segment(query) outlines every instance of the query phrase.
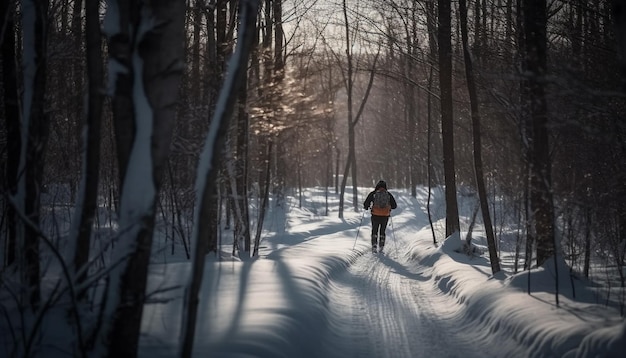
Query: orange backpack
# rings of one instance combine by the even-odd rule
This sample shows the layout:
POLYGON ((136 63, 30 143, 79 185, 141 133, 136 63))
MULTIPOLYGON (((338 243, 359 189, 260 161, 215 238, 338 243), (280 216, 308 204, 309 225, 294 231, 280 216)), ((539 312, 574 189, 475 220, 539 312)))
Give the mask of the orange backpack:
POLYGON ((373 201, 373 205, 371 211, 372 215, 379 216, 390 216, 391 209, 390 198, 390 194, 383 188, 379 188, 374 194, 373 201))

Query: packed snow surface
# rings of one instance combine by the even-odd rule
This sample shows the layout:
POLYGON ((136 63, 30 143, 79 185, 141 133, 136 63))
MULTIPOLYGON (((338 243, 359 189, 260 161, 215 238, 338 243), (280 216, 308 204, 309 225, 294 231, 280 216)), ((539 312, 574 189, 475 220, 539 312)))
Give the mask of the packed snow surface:
MULTIPOLYGON (((221 257, 208 256, 201 292, 194 355, 200 357, 590 357, 623 357, 626 350, 626 324, 618 309, 607 306, 591 284, 569 274, 568 268, 560 267, 561 284, 559 306, 554 302, 554 263, 526 272, 513 274, 510 252, 500 251, 504 272, 492 275, 487 254, 481 248, 485 241, 479 229, 473 230, 479 253, 471 257, 456 251, 462 246, 459 234, 444 240, 441 233, 443 225, 441 196, 435 196, 432 206, 438 243, 434 243, 426 212, 426 193, 422 190, 416 199, 405 192, 391 190, 398 202, 387 230, 387 244, 383 253, 372 254, 370 247, 369 213, 346 211, 343 220, 333 210, 326 216, 322 189, 308 191, 301 209, 290 197, 280 205, 274 202, 267 218, 259 258, 243 260, 229 258, 230 245, 224 245, 221 257)), ((173 260, 162 253, 162 259, 152 265, 148 292, 150 299, 144 310, 140 356, 145 357, 167 357, 175 355, 178 349, 183 294, 180 288, 190 275, 190 263, 173 260)))

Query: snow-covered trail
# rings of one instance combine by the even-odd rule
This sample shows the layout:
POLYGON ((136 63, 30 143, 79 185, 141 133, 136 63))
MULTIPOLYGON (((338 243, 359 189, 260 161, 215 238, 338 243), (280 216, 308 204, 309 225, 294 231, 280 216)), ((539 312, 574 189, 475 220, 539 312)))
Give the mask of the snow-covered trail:
MULTIPOLYGON (((439 289, 429 267, 423 266, 407 253, 410 240, 415 240, 418 232, 428 225, 427 215, 420 209, 420 200, 404 193, 396 196, 399 206, 390 223, 385 254, 371 254, 369 239, 369 213, 347 213, 345 220, 329 217, 320 217, 307 210, 292 210, 288 217, 273 216, 276 221, 271 227, 276 234, 264 240, 261 258, 247 261, 224 261, 208 260, 200 297, 194 356, 237 357, 471 357, 498 356, 481 342, 481 333, 463 323, 463 305, 439 289)), ((175 355, 179 344, 179 329, 182 291, 176 289, 153 295, 154 302, 144 307, 142 357, 167 357, 175 355)), ((154 265, 148 292, 178 285, 181 278, 189 275, 189 263, 154 265)))
MULTIPOLYGON (((489 349, 476 342, 477 333, 461 329, 458 303, 434 287, 424 267, 405 256, 406 240, 411 240, 427 221, 426 213, 400 209, 394 215, 387 230, 387 244, 384 254, 372 254, 367 251, 359 257, 344 271, 334 277, 329 286, 329 317, 328 330, 320 344, 328 350, 321 356, 362 357, 473 357, 496 356, 488 353, 489 349)), ((412 198, 401 195, 398 199, 400 207, 415 207, 412 198)), ((365 221, 363 234, 366 242, 370 234, 365 221)))
POLYGON ((329 342, 324 346, 333 347, 332 351, 346 357, 379 357, 383 356, 404 357, 414 357, 416 352, 424 346, 432 346, 439 337, 420 334, 424 330, 421 324, 420 311, 413 297, 413 285, 405 282, 408 278, 402 274, 416 277, 420 276, 409 272, 401 273, 391 268, 395 263, 389 256, 366 254, 360 258, 344 273, 333 280, 329 294, 330 306, 329 334, 325 338, 329 342), (423 340, 432 342, 418 342, 423 340))
POLYGON ((338 275, 332 282, 329 293, 330 309, 329 329, 324 337, 322 346, 328 347, 328 356, 357 357, 485 357, 485 348, 477 346, 471 334, 465 334, 455 323, 452 309, 448 312, 438 312, 437 308, 442 306, 441 300, 450 299, 436 291, 429 283, 429 279, 421 274, 419 265, 394 257, 394 252, 387 255, 367 253, 359 258, 343 273, 338 275))

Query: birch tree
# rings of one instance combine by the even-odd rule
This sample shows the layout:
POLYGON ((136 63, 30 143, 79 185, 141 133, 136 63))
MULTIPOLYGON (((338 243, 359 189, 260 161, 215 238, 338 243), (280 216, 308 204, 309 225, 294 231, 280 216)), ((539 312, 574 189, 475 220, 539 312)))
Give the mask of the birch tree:
POLYGON ((95 347, 96 356, 133 357, 137 355, 142 309, 144 304, 148 265, 150 259, 156 204, 163 168, 167 163, 179 83, 183 67, 183 55, 185 2, 160 0, 151 2, 110 0, 108 4, 104 30, 109 40, 109 79, 112 90, 121 181, 119 220, 120 229, 116 242, 104 311, 105 320, 95 347))
POLYGON ((238 93, 244 79, 250 51, 254 38, 258 0, 241 0, 239 8, 240 18, 239 34, 236 50, 229 62, 227 75, 223 85, 200 159, 196 182, 197 200, 192 238, 193 252, 192 274, 185 288, 184 306, 182 316, 180 357, 188 357, 192 355, 194 340, 197 310, 199 302, 199 294, 204 270, 206 246, 206 238, 211 230, 210 226, 204 221, 200 219, 209 215, 212 203, 211 188, 216 186, 217 171, 221 166, 222 156, 218 155, 224 145, 230 120, 233 115, 238 93))

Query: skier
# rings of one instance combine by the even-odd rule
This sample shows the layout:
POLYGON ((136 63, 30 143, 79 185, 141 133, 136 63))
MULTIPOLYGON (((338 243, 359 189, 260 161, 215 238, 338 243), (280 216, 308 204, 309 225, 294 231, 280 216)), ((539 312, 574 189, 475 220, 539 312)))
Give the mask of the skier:
POLYGON ((382 253, 384 247, 386 236, 385 232, 388 222, 390 216, 391 210, 397 208, 397 204, 392 194, 387 191, 387 186, 385 181, 381 180, 375 185, 375 190, 369 193, 363 204, 365 210, 371 209, 372 230, 371 234, 372 252, 377 253, 377 245, 382 253))

